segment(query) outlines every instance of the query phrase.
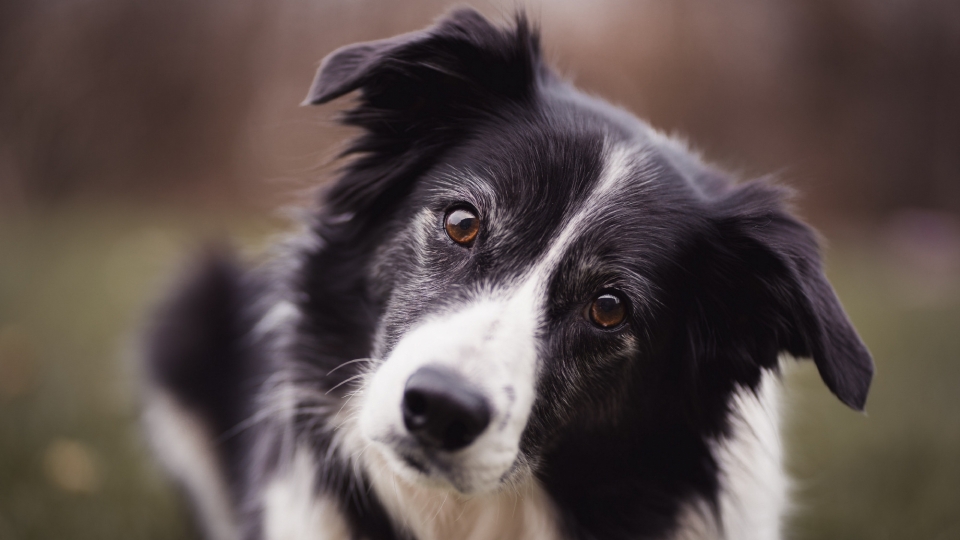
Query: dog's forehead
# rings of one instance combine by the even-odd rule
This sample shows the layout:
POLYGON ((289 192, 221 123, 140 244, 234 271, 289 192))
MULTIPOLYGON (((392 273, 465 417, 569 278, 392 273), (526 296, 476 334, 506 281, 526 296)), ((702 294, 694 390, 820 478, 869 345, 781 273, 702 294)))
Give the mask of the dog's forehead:
POLYGON ((583 250, 594 247, 636 244, 653 231, 665 238, 682 226, 674 221, 690 215, 689 202, 695 198, 696 189, 671 154, 673 143, 638 125, 634 130, 612 129, 604 123, 562 123, 542 121, 501 125, 491 133, 483 133, 454 152, 426 179, 422 193, 429 199, 424 203, 443 206, 466 202, 478 208, 489 230, 489 240, 500 254, 512 260, 541 257, 558 243, 583 250), (586 244, 575 240, 585 237, 592 239, 586 244), (673 211, 680 206, 684 206, 684 212, 673 211))
POLYGON ((603 168, 605 135, 599 130, 541 121, 537 123, 523 122, 506 122, 481 130, 457 148, 440 164, 428 185, 440 195, 453 195, 461 193, 466 197, 481 196, 480 204, 494 204, 503 209, 524 208, 555 209, 560 211, 583 198, 599 177, 603 168))

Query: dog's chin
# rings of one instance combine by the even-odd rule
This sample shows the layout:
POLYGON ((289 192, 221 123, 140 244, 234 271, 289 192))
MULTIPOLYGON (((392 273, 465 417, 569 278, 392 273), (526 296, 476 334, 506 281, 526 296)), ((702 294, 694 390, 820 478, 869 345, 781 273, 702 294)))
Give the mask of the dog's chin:
POLYGON ((465 496, 476 496, 499 491, 509 480, 513 467, 509 465, 496 465, 490 464, 474 465, 457 463, 457 459, 430 458, 415 450, 409 450, 375 442, 370 449, 375 455, 375 460, 380 462, 379 467, 374 467, 371 472, 376 475, 378 471, 384 472, 384 468, 411 485, 427 489, 453 492, 465 496))

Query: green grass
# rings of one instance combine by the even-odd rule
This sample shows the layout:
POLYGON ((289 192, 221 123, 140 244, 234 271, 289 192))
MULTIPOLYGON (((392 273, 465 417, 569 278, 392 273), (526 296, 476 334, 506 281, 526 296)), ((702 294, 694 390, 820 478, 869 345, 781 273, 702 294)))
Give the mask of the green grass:
POLYGON ((227 228, 247 238, 262 238, 269 226, 263 218, 243 227, 225 225, 230 220, 89 208, 15 220, 0 220, 0 353, 6 370, 22 382, 13 385, 0 383, 0 539, 137 539, 190 538, 186 509, 150 459, 136 422, 136 371, 130 363, 131 336, 151 298, 182 257, 198 244, 195 237, 216 237, 227 228), (51 447, 63 440, 79 443, 94 470, 94 484, 66 491, 50 471, 51 447))
MULTIPOLYGON (((17 218, 0 216, 0 539, 190 539, 188 510, 150 459, 136 424, 136 370, 125 360, 130 336, 159 286, 200 239, 228 232, 242 245, 257 248, 278 225, 271 220, 241 216, 199 217, 193 214, 111 208, 79 208, 17 218)), ((902 279, 876 250, 839 246, 831 250, 829 273, 853 320, 877 359, 878 372, 865 416, 847 410, 824 389, 812 365, 804 362, 788 373, 786 434, 790 469, 796 479, 796 509, 788 528, 792 539, 960 539, 960 308, 957 297, 919 306, 903 296, 902 279)))
POLYGON ((960 331, 960 309, 955 286, 943 292, 942 298, 921 308, 903 287, 905 279, 875 254, 855 252, 853 246, 845 253, 839 248, 834 249, 828 272, 854 323, 874 355, 877 369, 865 416, 847 411, 824 389, 813 366, 807 365, 789 377, 788 422, 787 436, 791 469, 797 481, 798 516, 793 521, 796 538, 877 539, 960 539, 960 331))

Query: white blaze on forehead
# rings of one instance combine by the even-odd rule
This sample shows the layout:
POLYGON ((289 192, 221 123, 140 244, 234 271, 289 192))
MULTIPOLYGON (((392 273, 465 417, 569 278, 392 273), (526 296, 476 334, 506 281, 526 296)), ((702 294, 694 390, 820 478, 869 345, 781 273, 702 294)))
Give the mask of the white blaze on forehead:
POLYGON ((609 205, 623 190, 630 180, 633 173, 642 165, 644 155, 636 148, 624 145, 614 145, 608 142, 604 150, 603 168, 597 182, 585 200, 565 222, 551 243, 546 253, 526 276, 521 290, 532 291, 536 299, 535 311, 541 315, 547 300, 546 295, 550 278, 570 247, 603 209, 605 205, 609 205))
POLYGON ((599 180, 589 195, 574 214, 568 219, 550 246, 546 254, 536 266, 539 274, 545 268, 554 268, 570 246, 601 210, 617 196, 628 183, 632 172, 636 169, 643 156, 634 148, 623 145, 612 145, 608 144, 604 151, 604 164, 599 180))

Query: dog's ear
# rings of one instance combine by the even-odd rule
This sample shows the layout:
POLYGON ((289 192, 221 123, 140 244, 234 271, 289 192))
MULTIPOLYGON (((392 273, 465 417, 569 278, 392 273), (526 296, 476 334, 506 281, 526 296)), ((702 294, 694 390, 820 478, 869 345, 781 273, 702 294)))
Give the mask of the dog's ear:
MULTIPOLYGON (((315 105, 328 102, 355 90, 363 90, 362 100, 367 100, 389 94, 396 98, 397 91, 414 91, 418 96, 400 95, 397 104, 410 105, 403 100, 449 91, 477 94, 483 92, 501 98, 522 98, 529 88, 539 63, 539 39, 536 31, 532 31, 524 16, 518 15, 515 29, 499 29, 472 8, 461 8, 452 12, 430 28, 382 40, 353 44, 337 49, 323 60, 304 103, 315 105)), ((469 97, 464 95, 447 95, 447 99, 469 97)))
POLYGON ((856 410, 863 410, 874 370, 870 354, 851 324, 823 271, 816 233, 787 212, 784 202, 789 193, 762 181, 756 181, 731 188, 712 203, 710 240, 701 247, 708 256, 697 256, 703 267, 698 272, 709 277, 698 293, 705 300, 697 302, 708 312, 712 330, 701 330, 700 340, 724 340, 720 348, 733 350, 734 358, 726 359, 741 367, 747 363, 775 369, 779 352, 785 351, 798 358, 812 358, 825 384, 844 403, 856 410))
POLYGON ((361 128, 363 132, 343 153, 361 156, 349 165, 340 181, 328 191, 327 200, 341 214, 359 214, 378 199, 397 197, 404 187, 449 145, 453 144, 468 131, 478 119, 506 113, 504 107, 524 105, 531 96, 538 81, 546 78, 548 71, 541 66, 537 33, 531 30, 524 16, 518 16, 515 28, 498 28, 472 9, 458 9, 430 28, 388 39, 346 46, 333 52, 322 62, 305 103, 322 104, 358 89, 358 101, 340 118, 343 123, 361 128))

